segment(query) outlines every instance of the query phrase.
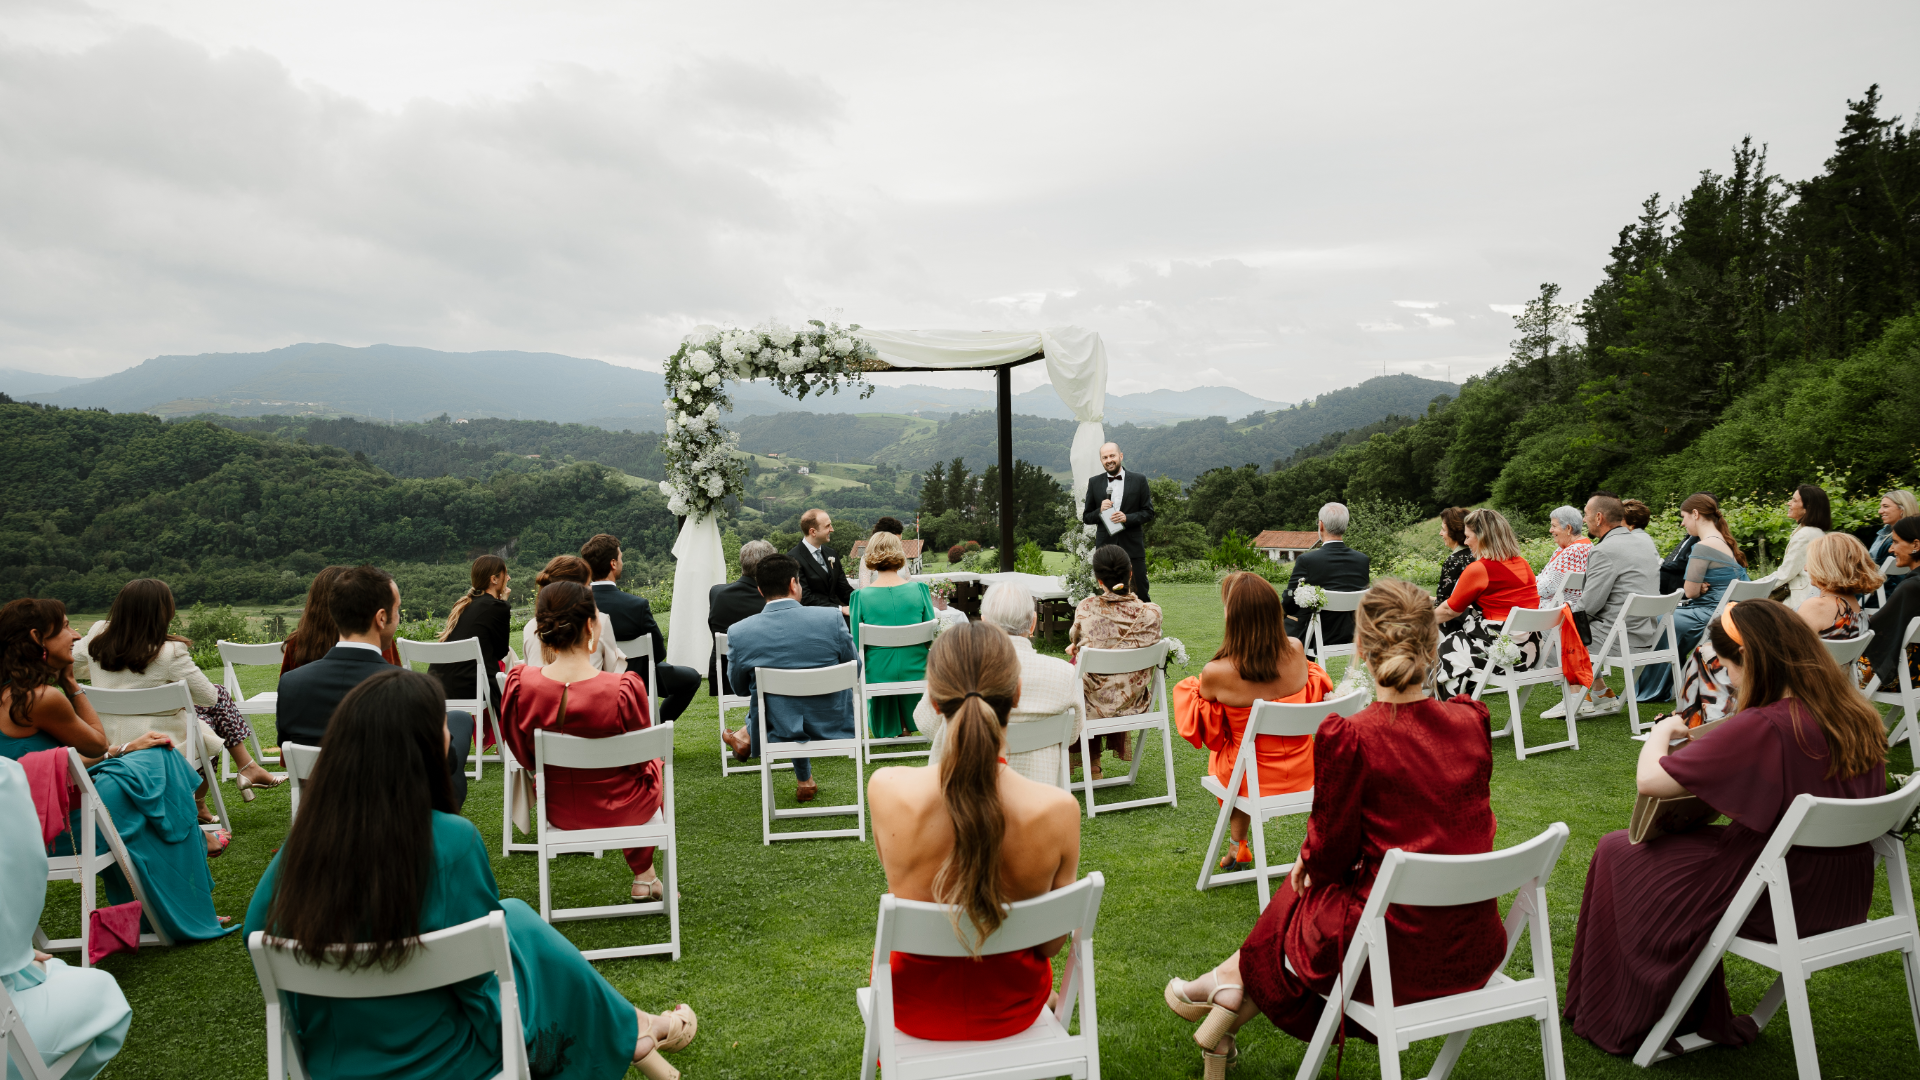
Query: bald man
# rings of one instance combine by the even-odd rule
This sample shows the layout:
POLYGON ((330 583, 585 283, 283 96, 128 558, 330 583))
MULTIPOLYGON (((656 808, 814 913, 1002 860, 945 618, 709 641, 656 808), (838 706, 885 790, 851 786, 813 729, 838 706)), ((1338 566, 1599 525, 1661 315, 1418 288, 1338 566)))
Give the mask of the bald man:
POLYGON ((1096 527, 1095 546, 1110 544, 1118 546, 1127 553, 1133 564, 1133 591, 1141 600, 1150 600, 1145 560, 1144 532, 1154 515, 1150 490, 1146 477, 1124 470, 1122 451, 1111 441, 1100 448, 1100 460, 1105 471, 1088 482, 1083 510, 1083 523, 1096 527))

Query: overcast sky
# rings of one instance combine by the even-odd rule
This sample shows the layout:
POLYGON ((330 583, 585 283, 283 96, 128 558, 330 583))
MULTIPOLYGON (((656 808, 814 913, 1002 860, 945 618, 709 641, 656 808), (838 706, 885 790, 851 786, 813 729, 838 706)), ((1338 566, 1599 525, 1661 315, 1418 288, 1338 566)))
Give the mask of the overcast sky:
POLYGON ((1615 234, 1652 191, 1675 199, 1747 133, 1771 145, 1770 167, 1791 181, 1820 167, 1851 98, 1877 80, 1895 113, 1920 106, 1920 3, 1727 4, 777 3, 485 0, 271 3, 254 0, 0 0, 0 367, 100 376, 160 354, 260 350, 302 341, 555 351, 652 368, 691 325, 832 316, 873 326, 1007 328, 1076 323, 1100 330, 1110 347, 1114 392, 1224 384, 1289 402, 1388 371, 1458 379, 1503 360, 1517 307, 1549 280, 1577 298, 1593 286, 1615 234))

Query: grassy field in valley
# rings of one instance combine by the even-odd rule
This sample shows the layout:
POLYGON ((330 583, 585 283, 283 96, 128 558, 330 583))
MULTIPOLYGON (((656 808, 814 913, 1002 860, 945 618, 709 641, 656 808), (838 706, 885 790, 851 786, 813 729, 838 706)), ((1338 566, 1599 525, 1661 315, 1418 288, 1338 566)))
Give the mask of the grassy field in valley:
MULTIPOLYGON (((808 841, 761 846, 757 779, 720 776, 713 699, 701 696, 678 724, 676 761, 684 958, 677 963, 655 958, 603 962, 598 968, 630 999, 649 1011, 689 1001, 701 1016, 700 1038, 674 1061, 691 1079, 856 1076, 862 1031, 853 991, 866 983, 882 874, 870 842, 808 841)), ((1118 812, 1083 823, 1082 872, 1103 871, 1108 888, 1095 934, 1103 1075, 1114 1078, 1194 1077, 1201 1069, 1190 1031, 1160 1001, 1168 977, 1197 975, 1238 947, 1258 913, 1251 884, 1198 893, 1193 887, 1217 809, 1199 786, 1205 755, 1176 738, 1173 746, 1180 805, 1118 812)), ((119 1078, 258 1077, 264 1070, 263 1007, 242 940, 236 934, 217 942, 108 957, 100 966, 116 975, 136 1010, 129 1042, 104 1075, 119 1078)), ((1600 836, 1627 824, 1636 752, 1623 716, 1581 722, 1582 747, 1516 762, 1508 739, 1495 741, 1493 795, 1501 847, 1522 842, 1558 820, 1572 826, 1571 840, 1549 888, 1550 924, 1562 990, 1588 861, 1600 836)), ((1811 984, 1822 1071, 1833 1078, 1920 1075, 1920 1062, 1897 956, 1881 956, 1820 972, 1811 984)), ((1746 1050, 1708 1050, 1644 1073, 1565 1031, 1568 1076, 1787 1077, 1795 1074, 1790 1032, 1781 1016, 1746 1050)), ((284 786, 245 805, 228 789, 238 833, 228 854, 213 863, 218 911, 238 918, 288 824, 284 786)), ((1537 1028, 1513 1021, 1474 1034, 1456 1076, 1532 1078, 1542 1073, 1537 1028)), ((1220 611, 1214 586, 1168 585, 1153 589, 1166 613, 1166 633, 1185 640, 1196 671, 1220 639, 1220 611)), ((535 857, 499 858, 501 773, 491 765, 464 808, 489 842, 502 893, 538 904, 535 857)), ((556 901, 604 904, 625 895, 628 880, 622 860, 567 857, 556 866, 556 901)), ((1244 1032, 1241 1078, 1292 1076, 1304 1047, 1258 1019, 1244 1032)), ((664 938, 664 919, 639 918, 564 924, 569 938, 586 947, 664 938)), ((77 931, 77 887, 50 886, 45 923, 55 937, 77 931)), ((1771 979, 1761 968, 1730 959, 1729 978, 1736 1009, 1750 1009, 1771 979)), ((823 800, 848 801, 855 779, 849 762, 820 765, 823 800)), ((1303 835, 1304 817, 1270 824, 1270 857, 1286 862, 1303 835)), ((1345 1076, 1377 1076, 1377 1051, 1357 1041, 1346 1048, 1345 1076)), ((1424 1074, 1441 1043, 1417 1043, 1403 1058, 1407 1076, 1424 1074)), ((1160 755, 1154 747, 1141 769, 1145 788, 1165 790, 1160 755)), ((1555 724, 1532 719, 1528 731, 1537 742, 1554 737, 1555 724)), ((252 692, 270 687, 274 676, 265 672, 242 683, 252 692)), ((1894 772, 1912 768, 1905 745, 1894 752, 1894 772)), ((793 805, 791 780, 775 784, 782 805, 793 805)), ((1549 701, 1537 694, 1526 711, 1533 719, 1549 701)), ((1495 701, 1494 724, 1505 723, 1506 705, 1495 701)), ((1509 971, 1528 968, 1524 947, 1509 971)), ((1889 911, 1883 886, 1873 911, 1889 911)))

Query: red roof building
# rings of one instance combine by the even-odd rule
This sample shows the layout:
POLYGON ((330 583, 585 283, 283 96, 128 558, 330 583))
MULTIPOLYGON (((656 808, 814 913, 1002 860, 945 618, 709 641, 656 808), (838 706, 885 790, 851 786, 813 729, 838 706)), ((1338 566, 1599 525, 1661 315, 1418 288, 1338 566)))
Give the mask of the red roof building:
POLYGON ((1272 561, 1289 561, 1318 545, 1319 539, 1317 531, 1264 530, 1253 539, 1252 546, 1267 553, 1272 561))

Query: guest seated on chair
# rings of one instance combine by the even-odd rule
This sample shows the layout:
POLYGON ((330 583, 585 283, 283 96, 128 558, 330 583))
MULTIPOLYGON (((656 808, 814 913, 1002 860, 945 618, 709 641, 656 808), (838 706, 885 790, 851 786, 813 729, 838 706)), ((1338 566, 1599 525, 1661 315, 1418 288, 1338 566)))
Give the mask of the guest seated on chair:
MULTIPOLYGON (((121 743, 109 742, 101 720, 73 675, 73 647, 79 636, 70 628, 63 603, 56 600, 21 598, 0 607, 0 757, 20 760, 41 751, 56 751, 59 762, 48 769, 54 783, 65 784, 67 746, 79 752, 141 878, 150 905, 143 917, 177 941, 212 939, 228 932, 215 914, 207 859, 221 855, 231 839, 227 833, 199 830, 192 795, 201 778, 171 746, 169 735, 150 731, 121 743)), ((116 866, 101 874, 111 904, 125 904, 134 898, 125 877, 116 866)), ((79 846, 70 830, 57 844, 56 854, 72 854, 79 846)))
MULTIPOLYGON (((1587 578, 1581 597, 1570 605, 1583 626, 1581 635, 1593 650, 1597 670, 1602 650, 1632 595, 1659 595, 1660 555, 1645 531, 1625 528, 1625 508, 1617 497, 1598 492, 1587 501, 1584 512, 1588 534, 1595 539, 1587 557, 1587 578)), ((1616 715, 1624 706, 1623 700, 1597 676, 1577 705, 1581 716, 1616 715)), ((1659 628, 1656 620, 1641 619, 1625 627, 1622 633, 1631 652, 1652 651, 1659 628)), ((1636 679, 1637 701, 1657 700, 1644 693, 1648 681, 1636 679)), ((1543 711, 1543 717, 1557 718, 1564 715, 1564 702, 1543 711)))
MULTIPOLYGON (((510 575, 504 560, 495 555, 488 554, 477 557, 470 567, 470 589, 452 608, 438 640, 444 642, 478 638, 481 648, 482 664, 494 713, 498 718, 501 704, 499 682, 494 677, 510 652, 510 575)), ((474 683, 474 666, 469 660, 453 663, 437 663, 428 665, 428 673, 440 680, 450 699, 471 700, 479 696, 474 683)))
MULTIPOLYGON (((962 943, 974 947, 1000 927, 1009 903, 1037 897, 1075 882, 1080 844, 1079 807, 1072 795, 1050 784, 1033 781, 1005 765, 1005 727, 1023 696, 1019 654, 1001 629, 985 621, 952 628, 935 641, 928 664, 929 697, 944 718, 945 748, 937 768, 890 767, 875 771, 869 783, 875 844, 892 896, 950 905, 960 909, 954 928, 962 943)), ((895 1028, 911 1037, 943 1041, 990 1040, 1014 1036, 1030 1027, 1048 1004, 1054 978, 1049 960, 1067 941, 1064 937, 1028 950, 989 956, 932 957, 896 952, 891 955, 895 1028)))
MULTIPOLYGON (((876 574, 871 584, 854 592, 850 604, 850 624, 856 649, 860 648, 860 624, 899 626, 938 620, 927 584, 907 581, 900 572, 906 561, 900 537, 890 533, 874 532, 867 544, 862 563, 876 574)), ((867 680, 875 683, 923 680, 929 644, 864 650, 867 680)), ((915 706, 921 699, 919 695, 890 695, 869 700, 869 733, 877 739, 921 734, 914 724, 915 706)))
MULTIPOLYGON (((1423 683, 1437 661, 1438 633, 1431 598, 1411 583, 1387 578, 1373 585, 1357 609, 1356 646, 1379 690, 1376 702, 1348 719, 1332 714, 1321 724, 1313 754, 1317 782, 1305 840, 1292 872, 1276 891, 1240 950, 1198 981, 1172 980, 1165 989, 1165 1001, 1184 1019, 1203 1022, 1195 1035, 1211 1078, 1239 1056, 1232 1033, 1260 1012, 1297 1040, 1309 1041, 1341 969, 1386 850, 1458 856, 1491 852, 1496 826, 1490 803, 1491 749, 1486 705, 1460 697, 1444 704, 1427 696, 1423 683)), ((1496 900, 1451 907, 1391 907, 1386 916, 1398 1006, 1480 988, 1505 960, 1506 938, 1496 900)), ((1365 978, 1352 988, 1354 999, 1371 1003, 1371 987, 1365 978)), ((1373 1035, 1348 1019, 1347 1032, 1372 1042, 1373 1035)))
MULTIPOLYGON (((592 587, 596 604, 609 618, 619 641, 629 641, 644 637, 650 638, 655 668, 660 685, 651 689, 661 698, 661 722, 673 722, 689 706, 699 687, 700 674, 696 669, 667 663, 665 638, 654 619, 648 599, 621 590, 617 584, 623 569, 622 551, 616 537, 602 533, 591 538, 581 547, 580 556, 588 562, 593 577, 592 587)), ((646 676, 644 665, 628 665, 639 672, 644 680, 646 676)))
MULTIPOLYGON (((1223 644, 1199 675, 1183 679, 1173 690, 1174 719, 1180 734, 1196 747, 1209 751, 1208 771, 1224 788, 1231 780, 1254 701, 1315 702, 1326 699, 1334 684, 1320 665, 1307 659, 1302 643, 1285 635, 1280 599, 1272 585, 1255 573, 1230 573, 1220 585, 1225 621, 1223 644)), ((1264 736, 1256 740, 1259 791, 1262 798, 1314 787, 1313 738, 1264 736)), ((1234 844, 1217 869, 1221 874, 1252 868, 1254 858, 1247 842, 1250 817, 1236 808, 1228 824, 1234 844)), ((1244 780, 1239 795, 1248 795, 1251 789, 1244 780)))
POLYGON ((1465 545, 1464 522, 1468 510, 1458 507, 1449 507, 1442 510, 1440 516, 1440 530, 1442 541, 1449 550, 1449 554, 1442 563, 1440 575, 1435 594, 1437 602, 1444 602, 1448 600, 1466 566, 1474 560, 1473 552, 1465 545))
POLYGON ((1652 515, 1651 508, 1640 499, 1622 499, 1624 527, 1631 531, 1644 531, 1650 523, 1652 515))
MULTIPOLYGON (((1126 551, 1111 543, 1094 550, 1090 567, 1100 591, 1079 602, 1068 635, 1067 654, 1074 657, 1080 648, 1126 649, 1151 647, 1161 639, 1162 611, 1157 604, 1141 600, 1131 592, 1132 560, 1126 551)), ((1153 672, 1146 670, 1121 674, 1090 674, 1085 677, 1086 720, 1144 713, 1152 700, 1153 672)), ((1130 734, 1125 732, 1091 738, 1089 747, 1093 760, 1085 764, 1096 780, 1102 777, 1100 759, 1104 747, 1112 749, 1122 761, 1131 761, 1130 734)), ((1080 767, 1077 749, 1072 756, 1074 767, 1080 767)))
MULTIPOLYGON (((755 540, 742 545, 739 557, 741 576, 737 581, 711 586, 708 595, 709 610, 708 619, 710 632, 715 635, 728 633, 732 625, 761 611, 766 601, 760 595, 754 575, 761 560, 776 551, 773 545, 764 540, 755 540)), ((709 676, 709 697, 718 697, 725 682, 725 665, 716 647, 710 651, 709 676)))
MULTIPOLYGON (((1496 511, 1484 508, 1471 511, 1465 521, 1467 544, 1477 557, 1466 569, 1450 600, 1435 609, 1440 623, 1452 623, 1440 643, 1439 692, 1452 696, 1471 693, 1489 650, 1502 635, 1502 625, 1514 607, 1538 607, 1539 595, 1533 574, 1506 519, 1496 511)), ((1532 668, 1539 660, 1542 644, 1537 633, 1528 633, 1512 639, 1520 654, 1519 662, 1503 670, 1520 671, 1532 668)))
MULTIPOLYGON (((296 626, 283 643, 281 675, 326 656, 339 641, 341 634, 333 623, 329 605, 333 580, 350 568, 345 566, 328 566, 316 573, 308 589, 304 608, 296 626)), ((390 642, 383 648, 382 655, 386 662, 395 666, 400 666, 397 647, 390 642)))
MULTIPOLYGON (((592 580, 590 568, 584 559, 574 555, 561 555, 551 559, 535 577, 536 594, 554 581, 569 581, 588 586, 592 580)), ((628 670, 627 660, 614 645, 615 636, 612 623, 606 612, 598 612, 599 632, 595 649, 588 661, 598 670, 619 673, 628 670)), ((537 621, 530 619, 523 628, 522 639, 523 665, 537 668, 545 663, 545 651, 538 637, 537 621)))
POLYGON ((1786 507, 1788 516, 1797 522, 1779 566, 1775 571, 1758 580, 1775 582, 1789 590, 1784 602, 1796 606, 1816 594, 1806 571, 1806 557, 1813 539, 1832 529, 1831 502, 1825 490, 1815 485, 1803 484, 1795 490, 1786 507))
MULTIPOLYGON (((1602 837, 1589 867, 1569 970, 1565 1014, 1575 1032, 1611 1054, 1633 1054, 1665 1009, 1790 805, 1802 792, 1825 798, 1861 799, 1886 794, 1886 733, 1879 714, 1828 660, 1815 634, 1784 605, 1764 600, 1731 604, 1708 631, 1738 694, 1738 707, 1722 724, 1673 751, 1670 744, 1688 728, 1678 715, 1659 719, 1640 751, 1636 784, 1641 795, 1670 799, 1693 794, 1732 820, 1631 844, 1624 829, 1602 837)), ((1863 922, 1872 899, 1874 855, 1868 844, 1843 848, 1796 847, 1787 857, 1798 933, 1813 936, 1863 922)), ((1751 1017, 1733 1015, 1722 971, 1717 967, 1680 1030, 1735 1047, 1751 1043, 1759 1032, 1751 1017)), ((1759 940, 1773 941, 1772 909, 1762 903, 1741 932, 1759 940)))
POLYGON ((1867 548, 1851 534, 1836 531, 1826 533, 1814 539, 1808 550, 1807 571, 1811 584, 1819 591, 1796 608, 1800 618, 1823 639, 1844 640, 1858 636, 1867 626, 1867 614, 1861 606, 1861 596, 1879 588, 1886 578, 1869 557, 1867 548))
MULTIPOLYGON (((1706 625, 1718 609, 1728 586, 1734 581, 1748 579, 1745 557, 1734 540, 1714 496, 1698 492, 1681 503, 1680 518, 1689 538, 1688 556, 1680 588, 1686 596, 1673 615, 1678 654, 1688 658, 1700 644, 1706 625)), ((1648 669, 1639 688, 1641 700, 1663 700, 1674 691, 1672 665, 1662 664, 1648 669)))
MULTIPOLYGON (((1880 525, 1876 530, 1871 527, 1857 531, 1855 535, 1868 547, 1870 560, 1877 567, 1884 566, 1886 560, 1892 556, 1893 525, 1904 517, 1920 516, 1920 504, 1913 492, 1905 489, 1896 489, 1885 493, 1880 502, 1878 512, 1880 525)), ((1877 605, 1876 597, 1869 595, 1863 601, 1869 609, 1877 605)))
MULTIPOLYGON (((1880 677, 1880 691, 1899 691, 1898 652, 1912 618, 1920 617, 1920 573, 1909 573, 1901 579, 1901 584, 1887 595, 1885 604, 1873 613, 1869 625, 1876 635, 1860 662, 1861 686, 1867 686, 1877 672, 1880 677)), ((1898 566, 1920 570, 1920 516, 1907 516, 1895 523, 1892 530, 1893 540, 1889 549, 1898 566)), ((1906 648, 1908 668, 1914 685, 1920 686, 1920 644, 1906 648)))
MULTIPOLYGON (((1370 559, 1368 555, 1348 547, 1343 539, 1350 520, 1349 510, 1343 503, 1329 502, 1320 509, 1318 519, 1319 547, 1301 554, 1295 561, 1286 589, 1282 593, 1283 606, 1288 614, 1287 635, 1305 640, 1311 614, 1293 601, 1294 591, 1303 583, 1318 586, 1324 590, 1353 592, 1368 589, 1370 578, 1370 559)), ((1353 618, 1350 612, 1327 612, 1321 614, 1321 636, 1325 644, 1347 644, 1353 640, 1353 618)))
MULTIPOLYGON (((801 606, 799 565, 789 556, 775 554, 762 558, 755 575, 765 603, 763 611, 734 625, 729 634, 730 682, 735 693, 750 697, 746 727, 725 738, 739 760, 746 761, 760 756, 759 700, 755 687, 756 667, 799 669, 827 667, 854 661, 858 656, 843 618, 837 609, 801 606)), ((792 698, 769 696, 768 734, 778 742, 848 739, 856 737, 851 690, 822 695, 792 698)), ((793 759, 798 801, 812 801, 819 791, 807 758, 793 759)))
MULTIPOLYGON (((585 1079, 621 1075, 635 1061, 650 1078, 673 1074, 654 1051, 682 1049, 693 1037, 696 1019, 687 1005, 651 1018, 628 1004, 570 943, 519 899, 500 900, 483 840, 474 825, 460 816, 446 778, 458 773, 445 754, 461 738, 447 727, 444 692, 431 677, 386 666, 353 689, 341 703, 292 828, 252 896, 244 929, 296 941, 303 958, 318 965, 334 947, 361 947, 353 966, 394 968, 413 954, 420 936, 503 911, 511 942, 515 979, 532 1075, 585 1079)), ((454 987, 394 997, 357 999, 288 994, 286 1024, 300 1035, 307 1071, 317 1080, 333 1078, 437 1078, 479 1080, 501 1072, 498 980, 486 974, 454 987)))
MULTIPOLYGON (((590 589, 564 580, 543 587, 537 597, 534 623, 551 659, 540 669, 522 665, 509 672, 503 697, 504 734, 517 760, 530 771, 535 765, 535 731, 543 730, 584 738, 601 738, 650 727, 648 694, 637 672, 610 673, 592 666, 600 624, 590 589)), ((604 769, 548 769, 547 813, 552 825, 565 830, 645 825, 662 806, 661 763, 653 761, 638 765, 604 769)), ((662 899, 664 889, 653 867, 654 848, 626 849, 626 859, 635 875, 630 895, 640 901, 662 899)))
MULTIPOLYGON (((382 657, 395 639, 400 612, 400 593, 390 574, 369 564, 342 570, 330 583, 328 610, 341 638, 327 655, 281 676, 276 701, 276 729, 279 742, 323 746, 335 709, 355 686, 390 667, 382 657)), ((465 801, 467 776, 465 769, 474 730, 473 716, 462 710, 448 712, 448 726, 454 737, 446 756, 452 767, 451 780, 456 806, 465 801)))
POLYGON ((1563 584, 1570 574, 1585 572, 1588 554, 1593 544, 1583 535, 1584 527, 1581 512, 1574 507, 1563 505, 1550 513, 1549 531, 1558 548, 1535 578, 1540 607, 1557 602, 1572 603, 1581 595, 1582 589, 1563 589, 1563 584))
MULTIPOLYGON (((1077 738, 1083 719, 1072 665, 1056 657, 1038 653, 1031 639, 1037 624, 1037 608, 1030 592, 1016 580, 991 584, 981 601, 981 621, 1000 627, 1010 637, 1020 663, 1021 696, 1008 716, 1008 726, 1051 718, 1070 709, 1076 713, 1073 735, 1077 738)), ((1062 747, 1050 746, 1005 756, 1010 768, 1030 780, 1058 786, 1062 747)), ((924 696, 914 707, 915 726, 932 739, 929 765, 938 767, 946 751, 949 725, 945 716, 924 696)))

